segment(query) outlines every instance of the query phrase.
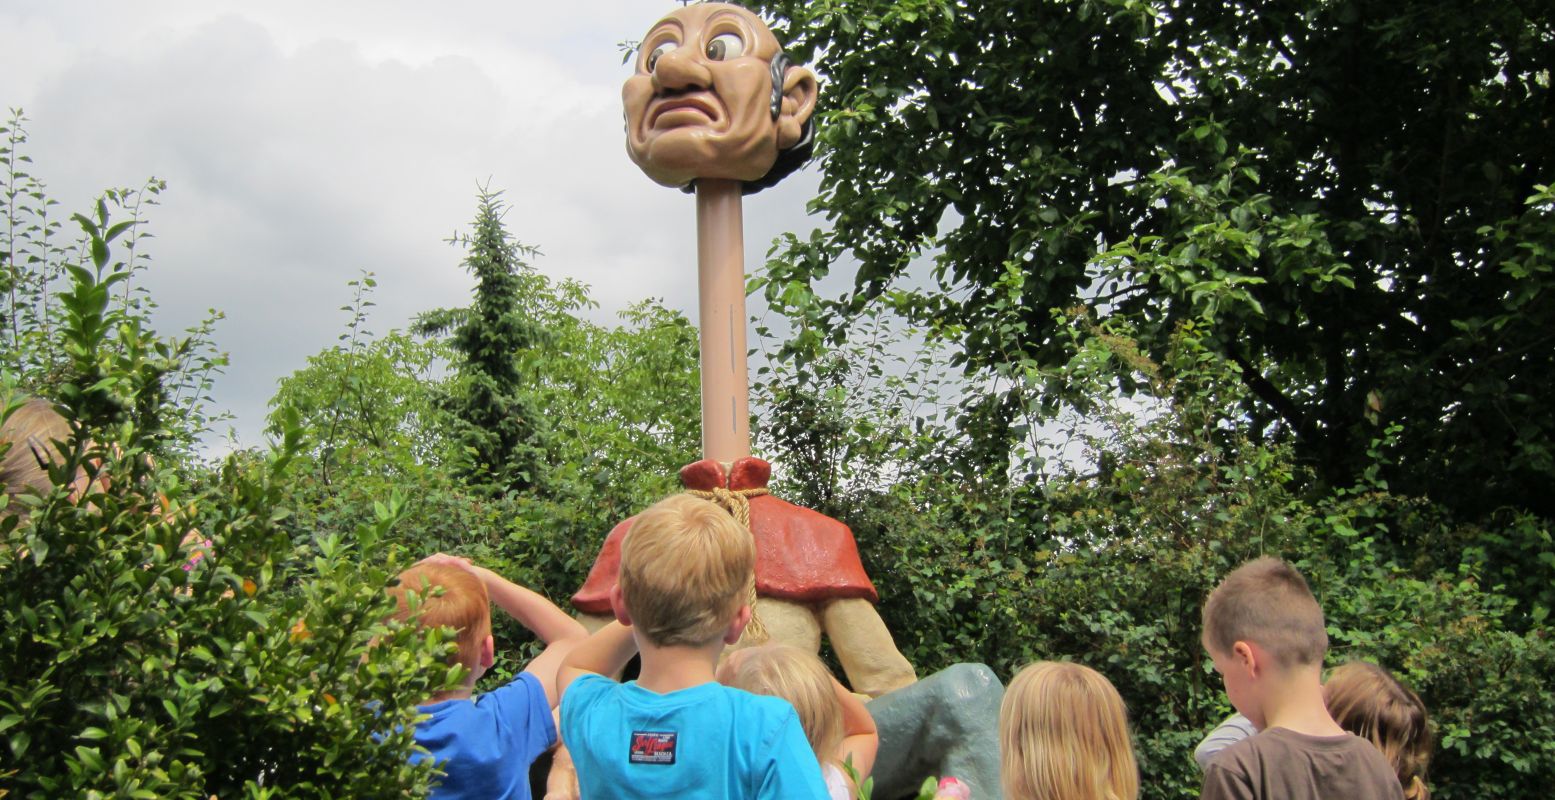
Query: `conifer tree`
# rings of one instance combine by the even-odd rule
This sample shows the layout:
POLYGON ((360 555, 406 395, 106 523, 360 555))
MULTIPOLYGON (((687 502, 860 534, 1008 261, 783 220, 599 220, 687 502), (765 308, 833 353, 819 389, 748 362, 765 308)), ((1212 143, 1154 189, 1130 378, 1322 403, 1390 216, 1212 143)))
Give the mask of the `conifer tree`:
POLYGON ((464 265, 476 278, 474 305, 464 309, 439 309, 420 316, 415 330, 426 335, 451 334, 449 343, 456 354, 454 366, 457 377, 439 403, 449 415, 455 452, 450 459, 455 471, 473 486, 497 493, 528 491, 541 484, 550 432, 523 370, 524 355, 544 347, 546 336, 543 326, 523 313, 521 273, 533 270, 524 259, 538 252, 512 238, 501 221, 505 210, 500 193, 481 188, 472 234, 454 236, 451 242, 467 249, 464 265))

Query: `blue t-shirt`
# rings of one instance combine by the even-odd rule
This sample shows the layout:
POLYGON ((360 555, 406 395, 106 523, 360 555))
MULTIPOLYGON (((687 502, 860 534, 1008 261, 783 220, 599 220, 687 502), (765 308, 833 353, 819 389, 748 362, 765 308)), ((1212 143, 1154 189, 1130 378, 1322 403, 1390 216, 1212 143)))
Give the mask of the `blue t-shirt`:
POLYGON ((620 797, 706 799, 771 798, 778 800, 828 800, 829 796, 816 759, 793 708, 781 698, 758 696, 713 682, 662 695, 642 688, 634 682, 619 684, 596 674, 576 678, 567 688, 561 706, 563 739, 572 754, 584 800, 620 797))
POLYGON ((459 699, 419 706, 420 711, 432 717, 416 724, 413 738, 429 752, 412 756, 412 764, 431 757, 446 774, 430 796, 436 800, 472 799, 487 800, 530 800, 529 767, 536 758, 556 743, 557 734, 549 705, 539 678, 524 672, 509 684, 471 700, 459 699))

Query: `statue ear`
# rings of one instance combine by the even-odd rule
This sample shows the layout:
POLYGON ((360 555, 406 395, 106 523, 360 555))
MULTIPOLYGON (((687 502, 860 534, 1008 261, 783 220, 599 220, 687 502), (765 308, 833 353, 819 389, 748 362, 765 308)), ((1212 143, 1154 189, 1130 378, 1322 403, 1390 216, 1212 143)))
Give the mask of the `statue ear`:
POLYGON ((783 74, 781 105, 776 121, 777 129, 777 146, 779 150, 786 150, 798 144, 803 137, 805 124, 811 119, 818 97, 818 82, 813 72, 804 67, 790 66, 783 74))

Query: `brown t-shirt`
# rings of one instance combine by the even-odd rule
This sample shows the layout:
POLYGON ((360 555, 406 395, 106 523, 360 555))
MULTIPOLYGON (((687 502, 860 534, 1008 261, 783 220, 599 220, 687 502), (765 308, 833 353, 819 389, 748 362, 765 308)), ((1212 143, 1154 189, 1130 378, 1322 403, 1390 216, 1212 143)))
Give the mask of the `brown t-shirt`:
POLYGON ((1331 737, 1310 736, 1282 728, 1271 728, 1225 749, 1212 758, 1205 771, 1202 800, 1402 800, 1402 789, 1394 772, 1381 752, 1368 741, 1350 734, 1331 737))

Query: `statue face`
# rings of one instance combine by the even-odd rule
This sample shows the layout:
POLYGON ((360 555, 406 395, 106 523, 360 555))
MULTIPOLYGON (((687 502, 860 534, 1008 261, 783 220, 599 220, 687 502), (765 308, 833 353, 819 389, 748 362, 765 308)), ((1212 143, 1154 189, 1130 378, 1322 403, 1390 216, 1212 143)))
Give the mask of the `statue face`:
POLYGON ((758 180, 770 170, 780 150, 796 145, 815 105, 816 79, 806 68, 790 67, 783 76, 781 108, 775 120, 772 111, 772 62, 781 48, 764 21, 746 9, 723 3, 704 3, 680 8, 659 21, 646 36, 639 51, 636 71, 623 86, 628 154, 651 179, 668 186, 683 186, 697 178, 723 178, 744 181, 758 180))

